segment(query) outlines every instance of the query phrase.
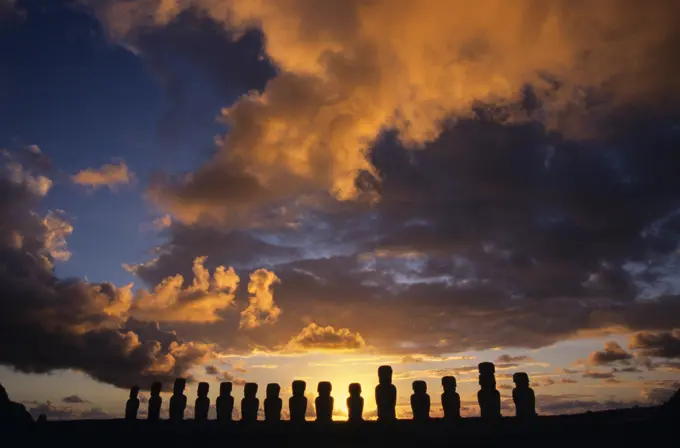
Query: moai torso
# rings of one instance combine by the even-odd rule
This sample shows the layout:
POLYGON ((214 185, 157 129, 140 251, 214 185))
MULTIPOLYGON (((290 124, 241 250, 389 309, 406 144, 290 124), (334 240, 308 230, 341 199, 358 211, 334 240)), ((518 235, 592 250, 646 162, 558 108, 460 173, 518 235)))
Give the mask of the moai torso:
POLYGON ((216 400, 216 407, 217 417, 218 421, 231 421, 233 412, 234 398, 230 395, 232 390, 232 382, 222 382, 220 385, 220 394, 216 400))
POLYGON ((350 384, 349 389, 350 396, 347 398, 348 418, 350 422, 358 422, 363 421, 363 416, 364 400, 361 396, 361 387, 359 383, 350 384))
POLYGON ((478 402, 480 407, 481 417, 485 419, 497 419, 501 417, 501 400, 499 391, 494 388, 484 389, 483 387, 478 393, 478 402))
POLYGON ((272 422, 277 422, 281 420, 282 402, 281 398, 279 397, 280 389, 280 385, 273 383, 267 385, 267 392, 266 397, 264 403, 265 421, 272 422))
POLYGON ((241 402, 241 412, 242 416, 241 418, 243 422, 251 423, 257 421, 257 416, 259 408, 259 399, 256 398, 257 390, 257 383, 247 383, 244 387, 244 397, 241 402))
POLYGON ((334 400, 331 394, 332 389, 330 382, 320 382, 318 388, 319 396, 315 399, 316 415, 316 420, 319 422, 332 422, 332 415, 334 404, 334 400))
POLYGON ((209 384, 204 382, 200 382, 198 388, 198 396, 195 402, 195 421, 207 421, 210 404, 210 399, 208 398, 209 388, 209 384))
POLYGON ((529 385, 529 378, 527 374, 523 372, 519 372, 513 375, 513 380, 517 386, 513 390, 512 395, 516 410, 516 416, 523 418, 536 416, 535 403, 535 394, 533 390, 529 385))
POLYGON ((137 398, 129 398, 127 401, 125 411, 125 420, 136 420, 140 404, 140 400, 137 398))
POLYGON ((413 386, 414 394, 412 394, 410 399, 413 416, 414 421, 425 421, 429 419, 430 403, 430 398, 426 391, 426 383, 423 381, 414 381, 413 386))
POLYGON ((187 398, 183 393, 185 386, 185 379, 181 378, 177 378, 173 390, 173 394, 170 400, 170 407, 169 412, 170 420, 176 421, 180 421, 184 419, 184 413, 186 408, 187 398))
POLYGON ((390 421, 396 419, 396 403, 397 393, 396 388, 392 383, 392 368, 389 366, 381 366, 378 370, 379 380, 380 384, 375 388, 375 395, 377 407, 378 419, 380 421, 390 421))
POLYGON ((454 376, 447 376, 442 378, 442 386, 444 390, 441 396, 442 405, 444 412, 444 418, 448 420, 460 419, 460 397, 456 390, 457 384, 454 376))

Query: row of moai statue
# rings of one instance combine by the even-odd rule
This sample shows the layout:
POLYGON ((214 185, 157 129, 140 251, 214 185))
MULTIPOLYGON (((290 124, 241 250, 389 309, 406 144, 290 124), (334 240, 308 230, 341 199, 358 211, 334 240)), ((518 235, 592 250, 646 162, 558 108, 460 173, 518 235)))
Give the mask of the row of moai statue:
MULTIPOLYGON (((478 400, 482 418, 489 420, 501 419, 501 401, 500 394, 496 387, 494 363, 484 362, 479 364, 479 385, 478 400)), ((375 390, 378 421, 396 421, 397 390, 392 383, 392 367, 382 365, 378 370, 379 382, 375 390)), ((521 371, 513 375, 515 386, 513 394, 517 417, 536 416, 534 391, 529 387, 529 376, 521 371)), ((446 375, 441 381, 443 389, 441 400, 445 420, 459 420, 461 404, 455 377, 446 375)), ((430 399, 425 381, 414 381, 410 402, 414 421, 427 421, 430 414, 430 399)), ((316 422, 332 422, 334 404, 331 382, 322 381, 317 386, 318 396, 315 400, 316 422)), ((307 409, 306 385, 304 381, 297 380, 292 383, 292 395, 289 400, 290 422, 304 422, 307 409)), ((272 383, 267 385, 264 403, 264 417, 267 422, 281 421, 282 403, 279 384, 272 383)), ((244 387, 244 397, 241 402, 241 421, 252 422, 257 420, 259 405, 257 395, 258 387, 257 383, 246 383, 244 387)), ((180 421, 184 419, 187 402, 184 392, 186 380, 179 377, 175 382, 170 403, 169 419, 173 421, 180 421)), ((217 421, 231 421, 234 404, 231 382, 222 382, 220 386, 220 393, 216 401, 217 421)), ((349 386, 347 405, 350 422, 363 421, 364 400, 360 384, 354 383, 349 386)), ((202 382, 198 384, 197 398, 195 402, 195 421, 207 421, 210 404, 208 383, 202 382)), ((159 420, 162 401, 161 394, 161 383, 155 382, 152 386, 148 406, 148 419, 154 421, 159 420)), ((125 419, 136 420, 139 408, 138 387, 132 387, 126 406, 125 419)))

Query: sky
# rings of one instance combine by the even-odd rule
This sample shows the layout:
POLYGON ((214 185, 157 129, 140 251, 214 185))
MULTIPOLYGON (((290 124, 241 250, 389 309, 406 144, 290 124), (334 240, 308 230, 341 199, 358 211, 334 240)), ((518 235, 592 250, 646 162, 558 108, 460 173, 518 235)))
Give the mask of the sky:
POLYGON ((163 381, 165 404, 175 377, 186 377, 188 403, 194 403, 198 381, 208 381, 213 404, 221 381, 232 381, 237 404, 245 382, 258 382, 262 401, 266 383, 279 382, 286 403, 293 379, 304 379, 311 398, 319 381, 332 381, 336 419, 345 419, 349 383, 362 383, 367 418, 376 415, 373 394, 379 364, 393 365, 399 417, 410 418, 411 382, 426 379, 434 416, 440 415, 441 376, 456 375, 464 415, 477 416, 477 363, 495 361, 504 414, 512 415, 512 373, 528 372, 541 415, 659 404, 680 387, 680 84, 680 7, 675 1, 457 0, 51 0, 0 0, 0 338, 0 380, 13 400, 52 419, 121 417, 130 386, 140 385, 144 403, 152 381, 163 381))

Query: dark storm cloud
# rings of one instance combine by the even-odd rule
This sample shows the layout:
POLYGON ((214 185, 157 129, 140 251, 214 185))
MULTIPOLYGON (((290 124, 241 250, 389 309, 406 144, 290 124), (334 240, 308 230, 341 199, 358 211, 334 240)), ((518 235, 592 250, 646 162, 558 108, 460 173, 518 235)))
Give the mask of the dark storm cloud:
POLYGON ((592 352, 588 358, 589 363, 596 365, 607 365, 616 362, 624 362, 633 358, 633 355, 629 353, 615 341, 607 341, 604 350, 592 352))
POLYGON ((166 93, 168 100, 168 107, 159 121, 159 129, 162 137, 168 144, 175 143, 189 132, 210 132, 214 127, 215 117, 223 106, 234 100, 238 96, 253 90, 262 90, 269 79, 274 76, 275 70, 267 58, 262 55, 262 34, 253 30, 241 34, 231 33, 212 19, 196 10, 190 9, 181 14, 165 27, 144 29, 129 39, 128 45, 132 45, 166 93))
POLYGON ((80 404, 89 403, 89 401, 84 399, 77 395, 72 395, 62 398, 62 402, 70 404, 80 404))
POLYGON ((22 372, 31 373, 45 373, 57 369, 73 369, 80 370, 97 380, 126 388, 136 383, 145 388, 154 380, 168 381, 177 376, 187 376, 189 369, 209 355, 211 349, 209 345, 189 342, 184 344, 173 332, 163 330, 155 323, 140 323, 131 319, 126 321, 122 313, 129 298, 129 291, 107 283, 93 284, 77 279, 60 279, 53 274, 53 266, 56 256, 64 257, 68 252, 63 240, 67 226, 53 226, 33 211, 45 189, 35 188, 38 179, 24 170, 15 167, 0 177, 0 248, 0 288, 3 292, 0 302, 0 339, 11 342, 0 346, 0 362, 22 372))
POLYGON ((676 358, 680 357, 680 329, 675 329, 671 331, 654 333, 650 332, 642 332, 634 334, 630 343, 630 348, 640 350, 644 355, 648 356, 668 358, 676 358))

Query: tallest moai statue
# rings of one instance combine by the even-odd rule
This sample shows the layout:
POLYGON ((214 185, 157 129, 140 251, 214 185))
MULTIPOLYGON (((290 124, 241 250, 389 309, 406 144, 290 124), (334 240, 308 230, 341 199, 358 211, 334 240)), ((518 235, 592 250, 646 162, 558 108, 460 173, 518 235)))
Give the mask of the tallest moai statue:
POLYGON ((495 367, 493 363, 489 362, 483 362, 478 364, 479 376, 479 384, 481 388, 477 395, 482 418, 488 420, 498 420, 501 416, 501 405, 500 394, 496 388, 495 371, 495 367))
POLYGON ((375 394, 379 421, 392 421, 396 420, 396 403, 397 393, 396 388, 392 383, 392 375, 393 371, 391 366, 385 365, 378 368, 379 383, 375 390, 375 394))

